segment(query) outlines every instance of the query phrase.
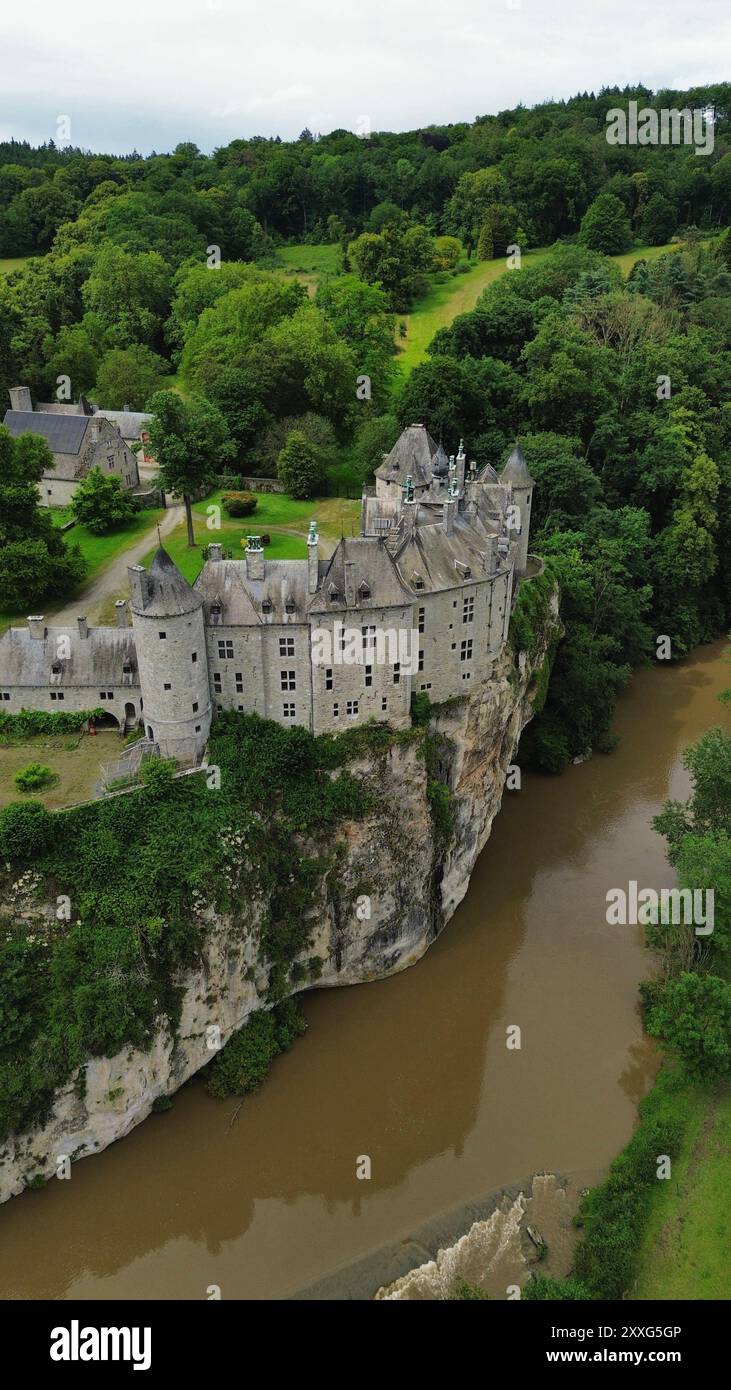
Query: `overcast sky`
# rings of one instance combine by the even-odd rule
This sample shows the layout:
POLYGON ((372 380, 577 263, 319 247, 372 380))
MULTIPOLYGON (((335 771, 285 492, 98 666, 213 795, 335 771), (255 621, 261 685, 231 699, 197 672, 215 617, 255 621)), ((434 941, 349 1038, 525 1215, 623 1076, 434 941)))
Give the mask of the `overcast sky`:
POLYGON ((0 18, 0 138, 26 138, 35 143, 57 136, 59 117, 69 117, 71 144, 112 152, 167 150, 181 140, 193 140, 204 150, 253 134, 296 137, 304 126, 323 133, 338 127, 402 130, 425 124, 472 120, 477 115, 612 84, 641 81, 654 89, 728 80, 731 51, 731 5, 728 0, 428 0, 120 0, 3 0, 0 18))

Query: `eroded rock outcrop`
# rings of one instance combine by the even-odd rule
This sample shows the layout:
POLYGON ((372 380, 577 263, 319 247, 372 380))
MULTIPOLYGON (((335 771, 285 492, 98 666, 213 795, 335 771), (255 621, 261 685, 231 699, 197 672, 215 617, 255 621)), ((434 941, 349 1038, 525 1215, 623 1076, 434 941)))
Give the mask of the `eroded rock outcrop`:
MULTIPOLYGON (((330 847, 329 864, 320 882, 305 958, 322 962, 317 987, 349 985, 387 976, 416 962, 440 933, 466 893, 473 866, 488 837, 501 802, 508 767, 514 759, 521 731, 531 716, 537 676, 560 627, 555 603, 535 653, 516 657, 509 647, 500 655, 490 685, 437 710, 429 726, 430 763, 423 739, 397 740, 372 759, 350 764, 350 771, 367 782, 376 795, 376 809, 364 819, 343 824, 330 847), (449 829, 437 823, 429 794, 435 780, 449 787, 449 829)), ((124 1048, 112 1058, 94 1058, 58 1093, 48 1122, 10 1140, 0 1155, 0 1202, 21 1192, 30 1180, 54 1176, 61 1161, 94 1154, 125 1135, 149 1114, 156 1100, 173 1092, 212 1059, 211 1047, 224 1043, 264 1001, 268 972, 259 952, 259 928, 266 904, 253 900, 236 921, 199 903, 196 909, 208 924, 202 965, 181 979, 182 1011, 176 1031, 164 1023, 148 1051, 124 1048)))

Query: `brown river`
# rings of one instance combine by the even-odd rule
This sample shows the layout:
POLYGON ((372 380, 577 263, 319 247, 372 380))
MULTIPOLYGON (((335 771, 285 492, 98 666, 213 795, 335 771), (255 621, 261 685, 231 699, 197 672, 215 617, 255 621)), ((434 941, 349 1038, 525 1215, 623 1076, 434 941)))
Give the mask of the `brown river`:
POLYGON ((715 695, 731 682, 719 641, 676 668, 640 671, 620 700, 616 728, 622 742, 610 757, 597 756, 558 778, 524 777, 522 791, 507 794, 463 903, 438 941, 419 964, 390 980, 304 996, 310 1031, 274 1067, 258 1094, 246 1099, 232 1124, 236 1102, 215 1102, 195 1080, 176 1096, 173 1111, 152 1116, 123 1141, 73 1167, 71 1181, 53 1181, 0 1207, 0 1298, 204 1298, 214 1284, 226 1299, 288 1297, 326 1279, 331 1290, 348 1288, 348 1267, 384 1247, 398 1245, 431 1219, 546 1169, 579 1182, 596 1180, 632 1132, 637 1102, 651 1085, 657 1060, 642 1033, 637 1010, 637 984, 652 968, 637 928, 607 926, 605 892, 636 878, 641 886, 670 887, 674 879, 650 820, 667 795, 684 796, 688 783, 680 761, 683 747, 725 717, 715 695), (520 1051, 506 1048, 506 1029, 515 1024, 523 1031, 520 1051), (356 1158, 371 1156, 371 1180, 356 1178, 356 1158))

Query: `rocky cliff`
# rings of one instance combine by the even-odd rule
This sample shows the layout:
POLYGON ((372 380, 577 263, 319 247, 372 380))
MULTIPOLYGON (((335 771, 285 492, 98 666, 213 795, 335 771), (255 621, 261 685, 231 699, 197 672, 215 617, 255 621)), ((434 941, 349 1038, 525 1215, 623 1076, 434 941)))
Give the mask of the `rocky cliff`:
MULTIPOLYGON (((331 847, 329 866, 321 879, 305 957, 322 961, 318 987, 352 984, 383 977, 416 963, 439 934, 466 893, 473 866, 489 836, 522 729, 532 715, 538 675, 559 629, 555 603, 534 652, 517 656, 508 647, 498 659, 491 684, 436 710, 422 738, 397 740, 374 758, 350 765, 351 773, 366 780, 376 794, 377 808, 364 819, 345 823, 331 847)), ((156 1099, 174 1092, 207 1062, 263 1001, 268 971, 260 958, 258 929, 264 904, 251 902, 245 927, 199 902, 191 907, 207 922, 206 947, 200 967, 179 982, 183 991, 182 1013, 175 1033, 163 1025, 148 1052, 125 1048, 113 1057, 95 1058, 58 1094, 48 1122, 10 1141, 0 1156, 0 1202, 21 1192, 31 1180, 55 1176, 67 1161, 91 1155, 126 1134, 149 1114, 156 1099)))

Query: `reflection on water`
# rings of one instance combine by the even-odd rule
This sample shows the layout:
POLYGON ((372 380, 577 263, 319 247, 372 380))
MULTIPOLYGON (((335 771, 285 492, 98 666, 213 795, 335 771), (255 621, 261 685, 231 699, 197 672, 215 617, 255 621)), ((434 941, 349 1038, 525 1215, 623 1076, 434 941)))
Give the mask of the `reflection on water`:
POLYGON ((649 967, 637 928, 607 926, 605 892, 632 879, 657 888, 672 885, 672 875, 649 821, 667 794, 683 794, 687 784, 679 758, 683 747, 724 715, 714 696, 729 681, 719 642, 676 669, 640 672, 621 701, 617 726, 623 742, 612 756, 595 758, 558 779, 525 777, 522 792, 507 795, 464 902, 441 938, 417 966, 387 981, 306 996, 310 1033, 277 1062, 260 1092, 246 1101, 233 1127, 229 1124, 237 1102, 214 1103, 195 1081, 178 1094, 172 1112, 153 1116, 126 1139, 73 1168, 71 1182, 54 1182, 0 1208, 0 1297, 205 1298, 208 1284, 219 1284, 224 1298, 283 1296, 417 1227, 435 1214, 542 1169, 576 1174, 601 1170, 631 1133, 636 1103, 651 1083, 656 1060, 637 1016, 637 984, 649 967), (517 1023, 523 1032, 520 1052, 506 1049, 506 1028, 517 1023), (372 1180, 356 1180, 356 1157, 371 1156, 372 1180))

